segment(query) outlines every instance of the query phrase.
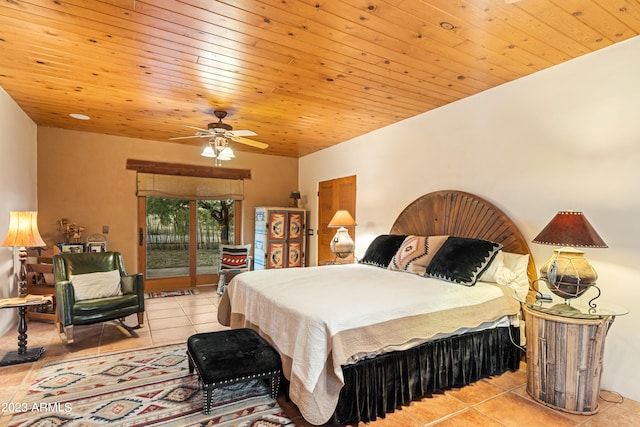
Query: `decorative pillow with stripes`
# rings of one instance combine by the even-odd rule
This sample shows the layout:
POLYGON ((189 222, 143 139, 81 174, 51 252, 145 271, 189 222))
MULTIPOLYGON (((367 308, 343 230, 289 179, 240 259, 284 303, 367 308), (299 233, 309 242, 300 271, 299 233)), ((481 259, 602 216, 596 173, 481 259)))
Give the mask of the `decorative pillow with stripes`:
POLYGON ((248 254, 246 248, 237 248, 225 247, 222 251, 221 261, 220 268, 229 270, 230 269, 248 268, 248 254))

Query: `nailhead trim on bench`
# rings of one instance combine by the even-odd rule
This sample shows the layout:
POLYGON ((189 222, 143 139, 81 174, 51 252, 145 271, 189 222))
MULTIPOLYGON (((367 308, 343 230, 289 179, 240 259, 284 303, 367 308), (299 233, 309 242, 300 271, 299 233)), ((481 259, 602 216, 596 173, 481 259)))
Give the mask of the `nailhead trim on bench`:
POLYGON ((193 373, 194 369, 199 377, 199 381, 204 391, 204 405, 203 412, 206 416, 210 411, 212 396, 211 390, 216 387, 223 385, 232 384, 237 382, 250 380, 252 379, 267 378, 271 378, 271 386, 270 395, 274 400, 277 398, 280 380, 280 378, 282 371, 278 370, 246 376, 214 382, 209 384, 204 383, 202 379, 203 377, 198 366, 194 361, 194 356, 187 350, 189 368, 189 372, 193 373))

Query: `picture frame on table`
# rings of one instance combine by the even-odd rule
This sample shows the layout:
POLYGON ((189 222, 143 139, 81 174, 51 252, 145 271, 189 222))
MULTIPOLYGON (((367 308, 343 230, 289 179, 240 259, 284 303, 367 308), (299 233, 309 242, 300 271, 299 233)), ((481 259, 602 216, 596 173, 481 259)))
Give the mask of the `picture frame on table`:
POLYGON ((106 252, 107 248, 106 246, 106 242, 87 242, 87 246, 86 248, 87 252, 106 252))
POLYGON ((80 253, 84 252, 86 246, 82 243, 59 243, 58 247, 61 253, 80 253))

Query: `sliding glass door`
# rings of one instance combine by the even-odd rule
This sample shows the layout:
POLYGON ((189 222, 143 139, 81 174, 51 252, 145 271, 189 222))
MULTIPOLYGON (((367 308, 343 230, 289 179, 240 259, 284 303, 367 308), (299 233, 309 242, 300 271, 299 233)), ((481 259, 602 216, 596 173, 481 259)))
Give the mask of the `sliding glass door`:
POLYGON ((240 204, 232 200, 198 200, 196 204, 197 214, 196 230, 197 234, 196 247, 196 275, 217 274, 219 260, 220 246, 221 243, 235 243, 235 206, 240 204))
POLYGON ((190 202, 185 200, 167 199, 156 197, 146 197, 146 279, 172 277, 189 276, 190 214, 190 202))
POLYGON ((241 208, 241 202, 232 200, 192 200, 172 199, 153 196, 139 197, 139 267, 145 274, 145 287, 147 291, 156 291, 191 288, 201 284, 216 283, 220 243, 236 243, 235 217, 241 208))

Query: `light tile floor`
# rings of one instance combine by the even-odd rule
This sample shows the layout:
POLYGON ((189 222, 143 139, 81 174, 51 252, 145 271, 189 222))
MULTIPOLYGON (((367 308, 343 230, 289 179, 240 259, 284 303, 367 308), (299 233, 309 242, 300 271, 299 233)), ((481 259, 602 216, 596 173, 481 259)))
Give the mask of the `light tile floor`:
MULTIPOLYGON (((640 426, 640 403, 605 391, 601 392, 600 412, 591 416, 575 415, 557 411, 536 402, 527 394, 525 368, 524 363, 520 370, 477 382, 461 389, 455 389, 423 399, 374 422, 366 424, 375 427, 411 427, 436 425, 445 427, 470 426, 567 427, 640 426)), ((40 366, 49 361, 165 344, 184 342, 194 333, 227 329, 217 322, 217 308, 219 300, 214 287, 199 287, 196 295, 146 299, 145 327, 136 331, 136 337, 128 337, 111 322, 88 326, 75 327, 75 344, 67 345, 62 343, 53 325, 48 322, 30 321, 28 325, 28 347, 46 346, 46 350, 41 360, 34 363, 0 368, 0 404, 19 401, 26 388, 32 381, 40 366)), ((15 328, 0 338, 0 355, 17 348, 17 333, 15 328)), ((281 396, 279 403, 298 426, 310 426, 301 416, 296 407, 281 396)), ((0 414, 0 427, 8 424, 10 417, 5 411, 0 414)))

